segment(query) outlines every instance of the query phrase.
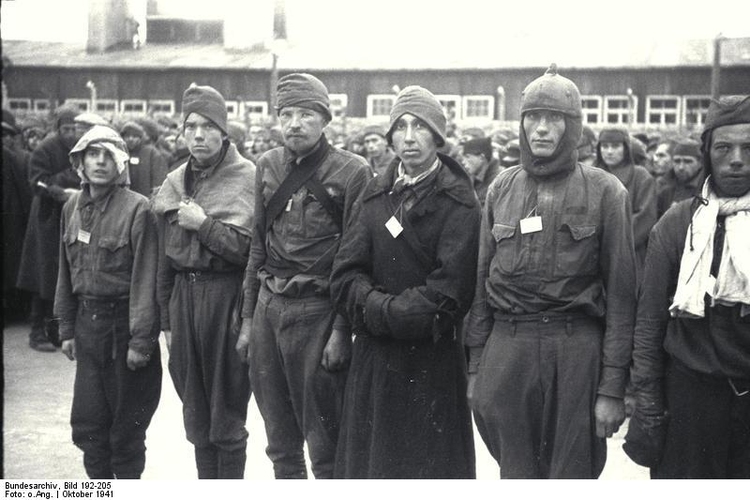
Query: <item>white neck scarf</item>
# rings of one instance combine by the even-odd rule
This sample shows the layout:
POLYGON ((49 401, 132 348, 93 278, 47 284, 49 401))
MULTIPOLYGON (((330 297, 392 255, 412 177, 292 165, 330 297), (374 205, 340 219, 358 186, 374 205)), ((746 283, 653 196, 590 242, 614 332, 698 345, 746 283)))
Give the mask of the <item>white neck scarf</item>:
POLYGON ((709 202, 698 207, 691 221, 692 229, 687 231, 678 279, 678 283, 673 302, 669 309, 671 316, 702 318, 705 314, 704 298, 707 292, 711 298, 711 305, 718 304, 730 306, 742 304, 742 316, 750 314, 750 192, 738 198, 720 198, 710 189, 710 177, 705 180, 701 196, 709 202), (725 236, 718 276, 711 276, 711 268, 717 219, 718 215, 725 215, 725 236))

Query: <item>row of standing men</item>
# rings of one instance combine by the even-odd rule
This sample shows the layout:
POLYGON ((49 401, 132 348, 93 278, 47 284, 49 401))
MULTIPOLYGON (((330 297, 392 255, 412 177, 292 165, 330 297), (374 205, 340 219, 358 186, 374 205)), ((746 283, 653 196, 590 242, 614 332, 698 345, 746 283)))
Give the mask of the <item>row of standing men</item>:
MULTIPOLYGON (((278 114, 286 144, 261 156, 256 165, 240 156, 227 139, 225 99, 211 87, 192 86, 183 94, 184 132, 190 154, 187 161, 168 175, 152 202, 127 189, 127 146, 113 130, 95 125, 72 149, 69 156, 83 184, 62 210, 59 276, 54 302, 64 353, 78 362, 71 425, 90 477, 139 477, 145 460, 144 435, 160 395, 159 333, 167 337, 170 375, 182 402, 187 439, 194 445, 198 478, 243 477, 247 436, 245 421, 251 387, 266 425, 267 453, 279 478, 307 477, 303 444, 307 443, 315 477, 376 478, 471 478, 475 475, 472 409, 482 438, 507 478, 598 478, 606 458, 606 442, 625 420, 623 399, 630 372, 637 403, 625 450, 637 463, 651 467, 653 477, 750 477, 750 333, 746 215, 750 206, 750 99, 731 99, 712 103, 701 140, 707 179, 699 196, 674 205, 653 229, 639 257, 637 205, 622 176, 576 162, 583 123, 578 88, 553 68, 527 86, 521 99, 520 165, 505 169, 488 186, 482 209, 467 170, 439 150, 446 142, 446 120, 439 102, 427 89, 411 86, 398 93, 386 136, 397 157, 376 177, 361 157, 330 146, 322 130, 331 119, 327 87, 311 74, 291 74, 278 81, 278 114)), ((616 133, 599 144, 627 142, 616 133)))

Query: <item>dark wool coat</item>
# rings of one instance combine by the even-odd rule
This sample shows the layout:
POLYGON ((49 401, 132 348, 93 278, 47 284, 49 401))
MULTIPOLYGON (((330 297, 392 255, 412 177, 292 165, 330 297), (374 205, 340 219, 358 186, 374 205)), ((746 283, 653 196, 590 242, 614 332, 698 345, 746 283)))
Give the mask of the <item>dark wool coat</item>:
POLYGON ((162 153, 149 144, 145 144, 140 147, 138 151, 131 153, 131 158, 129 162, 130 189, 147 197, 150 197, 161 186, 165 179, 168 172, 167 167, 167 160, 162 153))
POLYGON ((2 216, 3 238, 3 290, 5 294, 15 287, 17 274, 22 253, 22 249, 31 201, 31 193, 28 183, 27 167, 29 156, 28 152, 21 150, 13 150, 3 146, 2 167, 2 216))
POLYGON ((390 192, 399 159, 395 159, 386 172, 369 183, 359 201, 353 221, 345 233, 335 261, 331 281, 332 296, 340 313, 348 315, 356 335, 346 391, 337 454, 335 476, 350 478, 471 478, 475 476, 475 461, 471 418, 466 397, 466 367, 460 332, 461 321, 471 304, 475 282, 480 209, 469 178, 462 168, 451 158, 440 154, 441 165, 430 191, 408 211, 400 212, 390 192), (397 212, 404 231, 394 238, 385 225, 397 212))
POLYGON ((31 206, 27 230, 25 236, 22 256, 18 278, 18 287, 37 294, 44 300, 54 300, 58 270, 61 210, 64 200, 57 201, 48 190, 36 186, 39 181, 48 185, 51 189, 60 191, 65 188, 80 188, 80 177, 73 169, 68 157, 69 149, 63 143, 57 134, 52 134, 41 142, 32 154, 29 163, 29 182, 34 194, 31 206))

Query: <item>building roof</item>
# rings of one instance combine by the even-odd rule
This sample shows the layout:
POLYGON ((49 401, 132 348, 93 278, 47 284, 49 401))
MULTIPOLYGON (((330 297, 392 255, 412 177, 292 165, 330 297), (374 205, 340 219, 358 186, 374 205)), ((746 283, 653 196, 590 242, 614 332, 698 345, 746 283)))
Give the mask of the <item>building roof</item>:
MULTIPOLYGON (((713 65, 714 41, 710 39, 660 42, 640 40, 622 40, 618 43, 608 41, 605 55, 596 51, 596 44, 581 46, 562 40, 557 47, 537 46, 522 39, 514 42, 511 51, 506 47, 466 50, 458 43, 444 43, 430 51, 422 51, 417 58, 410 51, 390 50, 375 46, 365 48, 342 43, 334 48, 311 44, 289 44, 279 53, 278 70, 358 70, 363 71, 496 69, 517 69, 546 67, 553 61, 565 69, 684 67, 703 67, 713 65)), ((266 47, 239 50, 226 48, 219 44, 146 44, 139 50, 120 48, 101 53, 88 53, 80 45, 50 42, 2 40, 2 51, 12 65, 20 67, 67 68, 210 69, 251 70, 268 71, 272 65, 272 52, 266 47)), ((750 66, 750 38, 724 39, 721 48, 721 66, 750 66)))

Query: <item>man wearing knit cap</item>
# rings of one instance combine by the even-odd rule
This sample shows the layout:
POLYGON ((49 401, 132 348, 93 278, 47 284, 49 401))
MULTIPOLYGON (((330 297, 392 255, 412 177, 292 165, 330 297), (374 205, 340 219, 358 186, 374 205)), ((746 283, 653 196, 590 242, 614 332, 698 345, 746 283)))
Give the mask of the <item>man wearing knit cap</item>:
POLYGON ((624 449, 637 464, 650 467, 652 478, 750 479, 750 259, 750 95, 711 100, 701 138, 702 162, 706 179, 698 196, 675 203, 654 227, 650 238, 643 282, 639 298, 633 357, 632 381, 636 390, 636 411, 631 419, 624 449))
POLYGON ((157 407, 161 393, 162 373, 159 343, 159 316, 156 301, 156 280, 158 241, 155 220, 146 198, 124 187, 128 159, 127 146, 112 128, 97 125, 92 127, 70 151, 71 162, 81 178, 82 188, 64 205, 61 224, 63 239, 60 246, 60 266, 54 305, 55 316, 59 319, 63 353, 77 364, 70 423, 73 441, 84 453, 83 462, 88 477, 100 479, 138 479, 144 470, 146 430, 157 407))
POLYGON ((376 125, 366 126, 362 133, 363 140, 368 162, 373 170, 375 175, 381 175, 387 168, 395 157, 395 153, 391 149, 385 137, 385 132, 382 127, 376 125))
POLYGON ((134 121, 127 121, 120 129, 120 134, 127 145, 130 158, 128 164, 128 168, 130 180, 130 189, 150 198, 159 188, 167 176, 167 161, 163 154, 150 144, 146 143, 146 133, 142 126, 134 121))
POLYGON ((81 112, 71 107, 61 107, 56 110, 56 131, 45 138, 31 156, 29 162, 29 183, 34 196, 32 201, 18 274, 18 288, 32 292, 29 343, 32 349, 44 352, 55 351, 56 347, 51 343, 50 338, 57 344, 57 324, 54 320, 52 309, 58 272, 60 227, 60 215, 63 204, 80 187, 80 178, 72 167, 68 155, 78 138, 74 120, 81 112))
POLYGON ((344 404, 335 475, 342 478, 475 478, 475 460, 472 422, 466 394, 466 365, 461 333, 462 320, 470 306, 474 288, 480 208, 468 174, 454 159, 437 152, 445 141, 446 119, 439 101, 427 89, 411 85, 400 92, 391 111, 387 137, 397 156, 385 172, 372 180, 365 189, 355 219, 347 229, 334 264, 330 287, 339 312, 348 316, 356 336, 344 404))
POLYGON ((362 157, 330 146, 323 129, 331 119, 327 87, 310 74, 296 73, 282 77, 277 84, 278 114, 285 146, 268 150, 258 161, 254 234, 245 280, 242 331, 236 350, 250 363, 249 376, 260 412, 264 420, 268 442, 267 452, 277 478, 307 478, 304 448, 306 442, 315 478, 332 478, 342 399, 351 349, 351 329, 345 317, 337 315, 332 306, 329 291, 331 265, 342 238, 343 228, 349 224, 353 205, 370 176, 370 169, 362 157))
POLYGON ((466 344, 469 350, 469 394, 478 430, 499 465, 502 478, 598 478, 606 461, 606 442, 624 421, 624 396, 630 359, 635 308, 635 257, 628 191, 616 177, 598 168, 583 165, 576 160, 582 125, 580 92, 573 82, 557 74, 555 65, 525 88, 521 98, 520 165, 502 171, 490 186, 482 218, 475 299, 467 321, 466 344))
POLYGON ((671 145, 671 155, 672 169, 664 175, 664 180, 658 184, 657 195, 657 209, 659 218, 674 204, 680 201, 694 197, 700 194, 705 180, 705 176, 700 148, 700 143, 689 139, 679 139, 671 145))
POLYGON ((583 125, 581 138, 578 145, 578 161, 589 166, 594 165, 596 158, 597 137, 596 134, 591 127, 587 125, 583 125))
POLYGON ((474 188, 481 206, 484 206, 487 191, 489 186, 501 169, 498 160, 493 157, 491 137, 486 137, 467 140, 462 146, 462 151, 461 160, 464 167, 467 171, 473 183, 474 188))
POLYGON ((251 240, 254 205, 255 164, 240 156, 227 137, 227 112, 223 96, 212 87, 192 85, 182 94, 183 132, 190 155, 184 163, 169 173, 152 202, 160 234, 160 252, 157 295, 161 314, 161 327, 164 332, 169 350, 169 371, 182 405, 187 438, 194 446, 198 478, 241 479, 245 471, 247 433, 245 425, 250 392, 245 361, 234 349, 239 332, 243 272, 247 262, 251 240))

